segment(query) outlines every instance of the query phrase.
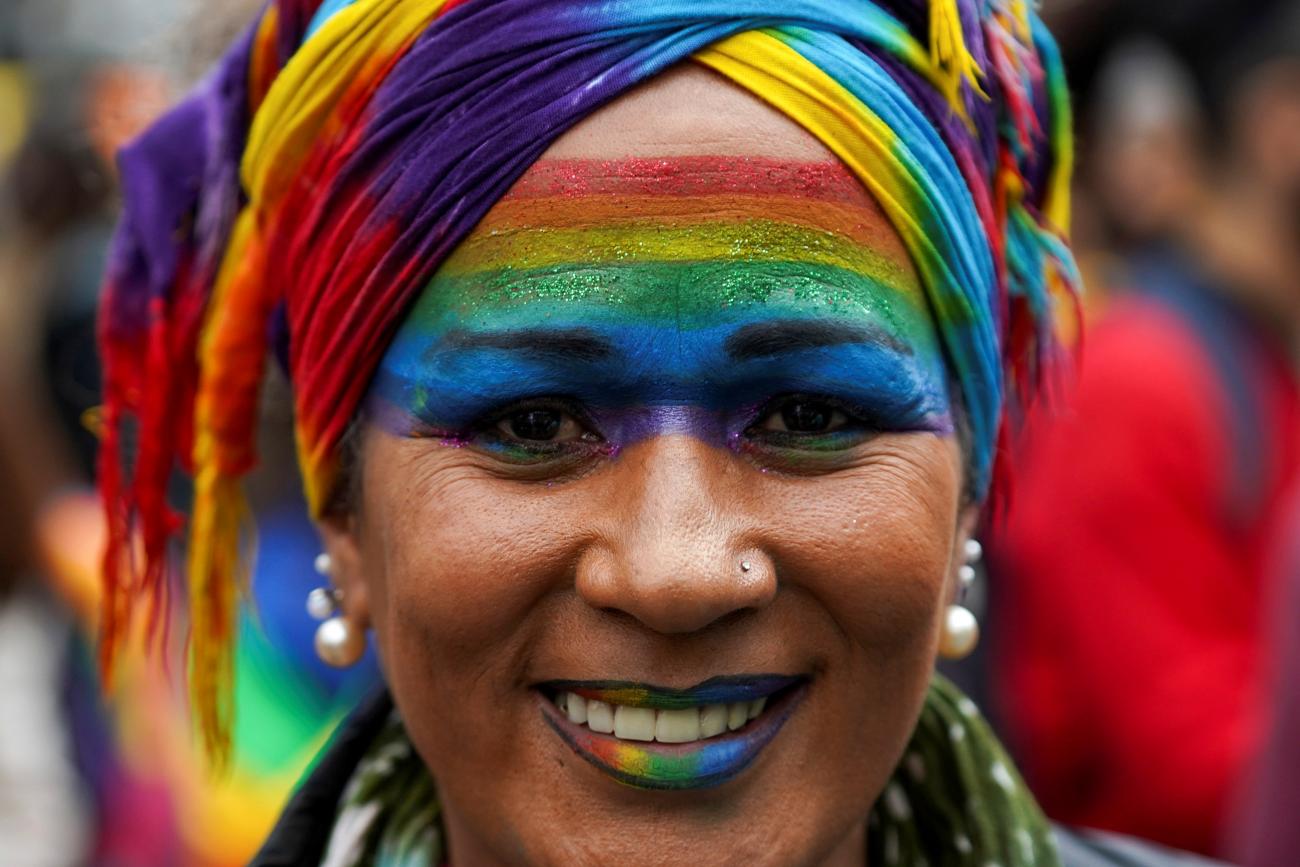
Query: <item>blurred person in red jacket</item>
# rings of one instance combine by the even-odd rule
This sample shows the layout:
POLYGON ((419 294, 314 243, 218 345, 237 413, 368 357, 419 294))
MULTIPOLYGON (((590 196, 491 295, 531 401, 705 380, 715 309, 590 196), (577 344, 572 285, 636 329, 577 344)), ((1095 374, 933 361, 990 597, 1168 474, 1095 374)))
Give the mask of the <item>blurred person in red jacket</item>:
POLYGON ((1292 501, 1291 531, 1278 558, 1280 576, 1272 598, 1270 624, 1277 636, 1278 664, 1270 683, 1273 692, 1271 724, 1250 776, 1250 782, 1240 803, 1233 835, 1232 860, 1248 867, 1291 867, 1300 849, 1300 773, 1300 490, 1298 486, 1292 501))
MULTIPOLYGON (((1112 304, 1091 330, 1079 369, 1052 418, 1034 419, 1003 525, 994 528, 995 616, 1013 628, 1001 629, 994 677, 1006 722, 1028 778, 1050 816, 1066 822, 1128 832, 1201 852, 1221 851, 1231 801, 1264 737, 1274 655, 1265 626, 1269 557, 1285 524, 1285 493, 1300 468, 1300 390, 1293 359, 1300 312, 1300 71, 1291 42, 1254 50, 1232 73, 1231 103, 1220 124, 1224 140, 1211 169, 1185 175, 1184 204, 1154 231, 1128 241, 1124 282, 1133 290, 1112 304)), ((1146 203, 1143 175, 1111 171, 1110 181, 1129 185, 1099 197, 1146 203)), ((1099 136, 1099 163, 1132 143, 1099 136)), ((1267 28, 1272 39, 1298 32, 1274 21, 1267 28)))

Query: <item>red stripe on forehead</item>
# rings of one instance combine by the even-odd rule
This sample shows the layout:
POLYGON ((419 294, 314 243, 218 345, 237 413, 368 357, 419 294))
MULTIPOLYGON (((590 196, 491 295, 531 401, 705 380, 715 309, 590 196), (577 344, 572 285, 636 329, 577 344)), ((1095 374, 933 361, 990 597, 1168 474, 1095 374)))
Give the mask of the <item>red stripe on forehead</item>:
POLYGON ((839 161, 793 162, 776 159, 728 156, 673 156, 665 157, 640 157, 617 160, 542 160, 533 165, 512 188, 506 199, 574 198, 599 195, 674 196, 696 196, 730 194, 788 195, 825 201, 878 207, 863 185, 839 161))

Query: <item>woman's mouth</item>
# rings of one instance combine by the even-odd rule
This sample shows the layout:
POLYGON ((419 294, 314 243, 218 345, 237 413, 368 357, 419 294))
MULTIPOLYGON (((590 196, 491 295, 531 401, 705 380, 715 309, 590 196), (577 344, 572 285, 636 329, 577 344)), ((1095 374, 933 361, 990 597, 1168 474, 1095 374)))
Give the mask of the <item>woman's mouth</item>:
POLYGON ((641 683, 604 681, 554 681, 539 685, 545 720, 580 757, 624 784, 647 789, 688 789, 716 786, 732 778, 750 764, 779 731, 805 693, 807 678, 777 675, 715 677, 689 689, 663 688, 641 683))

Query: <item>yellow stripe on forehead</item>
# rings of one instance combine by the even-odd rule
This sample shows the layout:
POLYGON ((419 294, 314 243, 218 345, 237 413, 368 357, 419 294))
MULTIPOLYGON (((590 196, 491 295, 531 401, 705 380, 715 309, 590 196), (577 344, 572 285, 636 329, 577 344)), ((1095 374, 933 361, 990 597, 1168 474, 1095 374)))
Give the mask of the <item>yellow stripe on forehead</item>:
POLYGON ((440 270, 441 277, 456 277, 504 269, 522 272, 567 265, 627 265, 660 263, 717 262, 782 262, 842 268, 902 290, 920 291, 919 280, 907 264, 835 232, 757 217, 742 219, 677 221, 673 220, 642 220, 613 225, 559 228, 544 225, 477 232, 466 239, 440 270))
POLYGON ((907 268, 911 260, 899 236, 878 208, 865 209, 857 202, 822 201, 785 195, 723 193, 686 197, 666 195, 605 195, 552 197, 544 199, 508 197, 500 201, 476 227, 475 234, 524 230, 545 226, 554 229, 571 229, 664 222, 682 225, 707 222, 733 222, 760 219, 836 234, 873 250, 907 268))

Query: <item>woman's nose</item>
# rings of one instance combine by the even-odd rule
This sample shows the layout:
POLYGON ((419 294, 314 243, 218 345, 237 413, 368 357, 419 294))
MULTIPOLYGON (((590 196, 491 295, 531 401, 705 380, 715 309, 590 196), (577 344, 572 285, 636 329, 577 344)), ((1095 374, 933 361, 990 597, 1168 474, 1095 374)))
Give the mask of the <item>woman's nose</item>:
POLYGON ((586 553, 578 565, 577 591, 594 608, 624 612, 657 632, 672 634, 696 631, 734 612, 764 607, 776 596, 776 570, 759 545, 742 504, 745 471, 730 452, 682 435, 662 435, 629 448, 622 453, 612 496, 614 527, 606 542, 586 553))

